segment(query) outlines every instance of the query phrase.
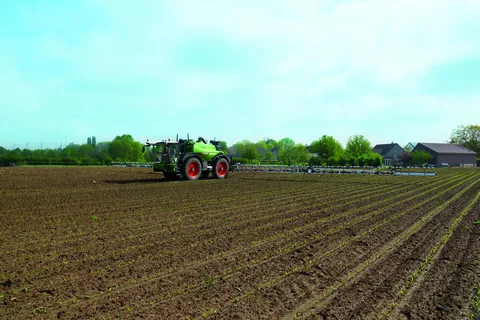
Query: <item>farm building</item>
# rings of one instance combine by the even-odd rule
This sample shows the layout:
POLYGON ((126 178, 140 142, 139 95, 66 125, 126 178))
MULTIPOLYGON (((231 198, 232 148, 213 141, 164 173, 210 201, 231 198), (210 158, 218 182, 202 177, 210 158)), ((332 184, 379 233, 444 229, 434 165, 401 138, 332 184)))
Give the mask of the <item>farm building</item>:
POLYGON ((447 166, 475 167, 477 154, 475 152, 468 149, 458 144, 440 143, 418 143, 413 150, 413 152, 418 151, 424 151, 429 153, 432 157, 428 163, 438 167, 447 166))
POLYGON ((401 162, 402 157, 405 152, 405 150, 398 144, 393 142, 389 144, 377 144, 372 150, 376 153, 380 154, 383 158, 384 160, 384 164, 387 166, 395 165, 401 162))

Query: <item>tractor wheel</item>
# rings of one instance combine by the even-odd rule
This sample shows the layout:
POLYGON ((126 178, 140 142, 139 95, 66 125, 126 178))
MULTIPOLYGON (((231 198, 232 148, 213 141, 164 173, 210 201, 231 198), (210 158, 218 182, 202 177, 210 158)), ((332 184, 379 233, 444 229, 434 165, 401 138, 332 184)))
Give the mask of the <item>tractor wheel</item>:
POLYGON ((223 179, 227 177, 229 170, 229 165, 228 161, 224 158, 220 158, 215 161, 213 169, 213 174, 214 178, 221 179, 223 179))
POLYGON ((203 171, 201 174, 201 178, 203 179, 207 179, 209 175, 209 171, 203 171))
POLYGON ((178 177, 177 177, 176 173, 172 172, 165 172, 167 173, 163 173, 165 179, 170 181, 171 180, 177 180, 178 177))
POLYGON ((184 166, 183 170, 183 174, 186 179, 191 180, 196 180, 200 178, 202 172, 201 167, 201 165, 200 161, 196 158, 192 157, 187 160, 184 166))

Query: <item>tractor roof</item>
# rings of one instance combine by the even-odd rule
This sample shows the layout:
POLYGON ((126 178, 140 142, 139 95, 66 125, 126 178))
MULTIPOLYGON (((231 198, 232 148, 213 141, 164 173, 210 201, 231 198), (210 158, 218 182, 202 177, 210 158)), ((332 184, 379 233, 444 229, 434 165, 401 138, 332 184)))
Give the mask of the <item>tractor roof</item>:
POLYGON ((177 141, 171 141, 163 140, 165 141, 152 142, 148 141, 146 142, 146 146, 151 146, 168 145, 172 145, 180 143, 177 141))

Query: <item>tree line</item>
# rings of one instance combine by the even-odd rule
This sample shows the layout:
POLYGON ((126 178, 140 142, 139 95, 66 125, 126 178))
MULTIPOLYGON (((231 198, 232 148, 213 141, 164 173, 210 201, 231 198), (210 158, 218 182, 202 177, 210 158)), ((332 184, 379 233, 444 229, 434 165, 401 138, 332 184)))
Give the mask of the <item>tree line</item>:
MULTIPOLYGON (((292 139, 287 137, 277 141, 273 139, 266 139, 255 142, 245 140, 235 143, 229 149, 225 140, 220 143, 221 149, 230 154, 235 162, 259 164, 257 163, 272 163, 288 165, 353 166, 381 166, 383 159, 379 154, 373 152, 371 143, 362 135, 355 135, 349 138, 344 148, 333 136, 325 135, 307 145, 297 143, 292 139)), ((17 148, 12 150, 8 150, 0 146, 0 165, 19 164, 46 165, 109 165, 115 162, 134 162, 153 161, 152 152, 142 153, 142 143, 135 141, 131 135, 123 134, 108 142, 97 142, 95 136, 88 137, 85 144, 69 144, 65 148, 53 149, 38 149, 34 150, 17 148)), ((459 144, 480 154, 480 126, 476 125, 458 126, 453 132, 449 142, 459 144)), ((430 155, 425 152, 411 152, 407 149, 401 161, 405 164, 420 164, 428 162, 430 155)))
POLYGON ((272 162, 287 165, 312 165, 335 166, 380 166, 383 160, 381 155, 373 152, 371 144, 363 135, 356 135, 349 138, 345 147, 337 140, 332 136, 324 135, 319 139, 314 141, 309 145, 304 145, 296 142, 290 138, 284 138, 278 141, 271 139, 262 140, 255 143, 247 140, 244 140, 233 145, 230 152, 235 155, 234 161, 245 163, 267 163, 272 162))
POLYGON ((111 165, 114 161, 123 162, 137 162, 146 160, 142 150, 142 144, 134 140, 131 135, 125 134, 121 136, 118 136, 110 142, 101 142, 97 143, 95 136, 88 137, 85 144, 77 144, 71 143, 64 148, 54 149, 36 149, 34 150, 17 148, 12 150, 8 150, 0 146, 0 164, 6 165, 15 164, 44 165, 111 165))

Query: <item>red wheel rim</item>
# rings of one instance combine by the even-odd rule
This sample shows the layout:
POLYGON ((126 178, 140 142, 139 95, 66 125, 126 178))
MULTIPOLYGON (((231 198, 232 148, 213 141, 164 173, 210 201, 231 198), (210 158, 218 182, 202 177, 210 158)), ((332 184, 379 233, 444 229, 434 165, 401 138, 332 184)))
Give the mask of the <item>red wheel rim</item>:
POLYGON ((221 177, 225 176, 227 172, 228 168, 226 163, 224 162, 219 162, 217 166, 217 175, 221 177))
POLYGON ((195 162, 191 162, 188 166, 188 175, 193 178, 197 176, 198 175, 200 171, 200 167, 199 163, 195 162))

